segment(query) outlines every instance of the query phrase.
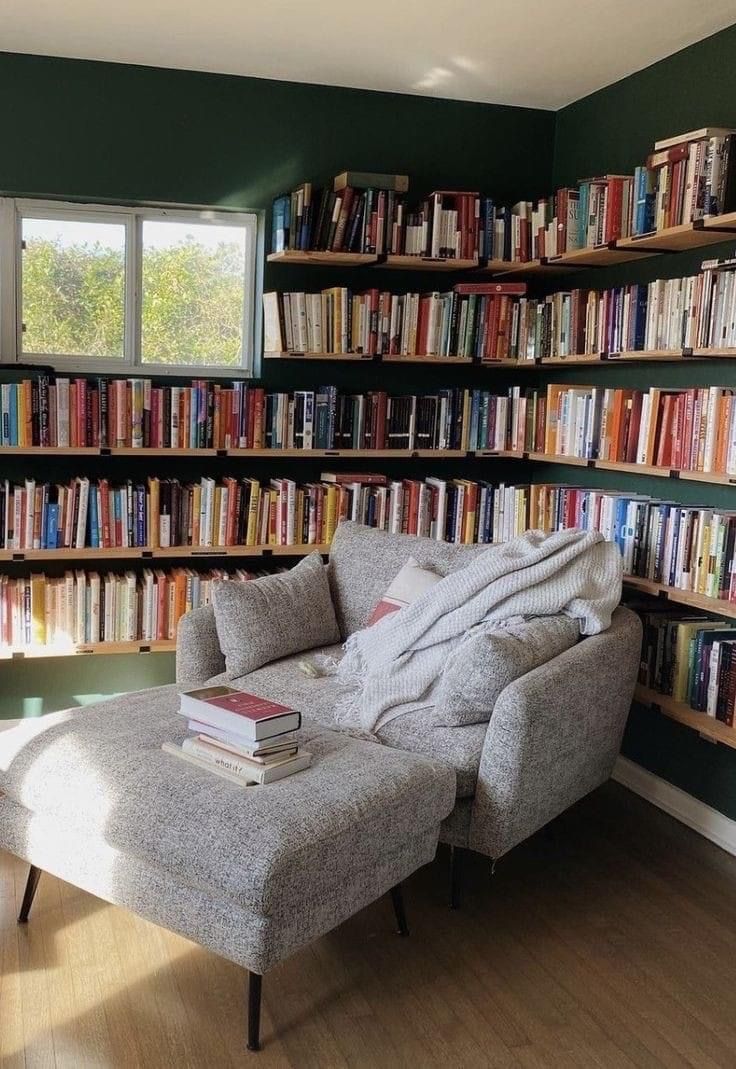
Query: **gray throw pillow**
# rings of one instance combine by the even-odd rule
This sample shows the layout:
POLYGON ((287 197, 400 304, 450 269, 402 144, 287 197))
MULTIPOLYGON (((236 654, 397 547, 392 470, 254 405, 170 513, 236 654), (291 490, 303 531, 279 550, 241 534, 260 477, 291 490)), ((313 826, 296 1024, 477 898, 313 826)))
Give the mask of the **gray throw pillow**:
POLYGON ((506 686, 521 676, 547 662, 573 646, 579 638, 579 623, 564 616, 548 616, 511 621, 503 628, 493 633, 471 635, 449 657, 439 685, 434 718, 438 725, 453 727, 464 726, 490 720, 497 699, 506 686))
POLYGON ((339 642, 341 638, 331 598, 326 568, 319 553, 312 553, 291 570, 244 582, 224 581, 215 583, 212 598, 218 639, 225 658, 227 678, 233 679, 248 673, 270 662, 304 650, 339 642))

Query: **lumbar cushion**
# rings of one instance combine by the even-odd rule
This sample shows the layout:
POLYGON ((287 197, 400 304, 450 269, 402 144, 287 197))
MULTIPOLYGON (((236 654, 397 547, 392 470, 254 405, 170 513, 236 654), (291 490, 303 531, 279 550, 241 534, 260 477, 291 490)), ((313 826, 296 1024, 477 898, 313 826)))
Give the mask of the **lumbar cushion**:
POLYGON ((250 672, 272 661, 312 648, 340 642, 340 634, 331 599, 326 569, 319 553, 313 553, 287 572, 278 573, 242 583, 230 581, 217 582, 214 586, 212 599, 218 637, 225 659, 227 677, 232 679, 250 672))
POLYGON ((409 558, 396 575, 386 591, 374 608, 367 622, 368 628, 385 616, 397 611, 415 601, 422 594, 441 580, 442 576, 431 570, 421 567, 413 557, 409 558))
POLYGON ((435 709, 435 722, 444 726, 463 726, 489 720, 498 697, 505 687, 516 679, 552 659, 573 646, 579 638, 579 625, 577 621, 560 615, 525 619, 518 617, 508 621, 496 631, 469 635, 448 659, 439 684, 435 709))

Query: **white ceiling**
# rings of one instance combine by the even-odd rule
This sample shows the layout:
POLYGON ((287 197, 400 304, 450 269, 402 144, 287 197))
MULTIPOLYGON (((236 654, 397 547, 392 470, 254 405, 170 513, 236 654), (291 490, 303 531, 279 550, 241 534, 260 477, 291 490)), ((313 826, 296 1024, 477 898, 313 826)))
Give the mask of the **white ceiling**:
POLYGON ((381 90, 468 100, 556 109, 736 22, 736 0, 395 0, 207 0, 0 0, 0 47, 4 51, 103 60, 381 90))

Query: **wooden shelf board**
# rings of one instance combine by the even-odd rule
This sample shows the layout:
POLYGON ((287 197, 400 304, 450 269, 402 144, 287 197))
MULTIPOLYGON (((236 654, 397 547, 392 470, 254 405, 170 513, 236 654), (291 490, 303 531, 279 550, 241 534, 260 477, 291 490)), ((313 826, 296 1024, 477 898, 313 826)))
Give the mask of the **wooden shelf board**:
POLYGON ((350 252, 318 251, 287 250, 279 253, 270 253, 267 257, 267 261, 273 263, 288 263, 302 265, 348 266, 363 266, 375 264, 378 259, 378 255, 350 252))
POLYGON ((326 544, 293 545, 219 546, 123 547, 99 548, 87 547, 76 549, 58 549, 0 550, 0 561, 42 561, 63 560, 67 561, 88 560, 125 560, 179 558, 211 558, 222 557, 241 558, 260 557, 272 555, 285 556, 302 556, 317 551, 328 552, 329 548, 326 544))
POLYGON ((482 368, 512 368, 525 371, 538 369, 539 365, 537 362, 528 360, 506 359, 495 360, 489 359, 480 361, 478 366, 482 368))
POLYGON ((442 365, 472 365, 474 362, 471 357, 418 355, 408 356, 391 355, 380 358, 380 362, 385 363, 418 363, 442 365))
POLYGON ((422 256, 399 254, 387 254, 385 258, 379 261, 377 266, 381 268, 398 269, 422 271, 438 271, 442 272, 465 271, 478 268, 479 264, 478 258, 437 258, 422 256))
POLYGON ((527 454, 523 452, 508 450, 502 450, 484 449, 475 451, 474 455, 479 458, 511 459, 518 460, 527 459, 527 454))
POLYGON ((7 454, 11 454, 24 455, 36 453, 42 453, 46 455, 100 455, 100 447, 66 447, 52 446, 48 447, 36 446, 2 446, 0 449, 0 456, 7 454))
POLYGON ((529 460, 545 463, 553 463, 584 467, 591 467, 591 462, 583 458, 560 455, 551 455, 541 452, 529 451, 525 454, 529 460))
POLYGON ((701 594, 673 587, 640 577, 627 575, 623 577, 625 584, 643 593, 658 597, 720 616, 736 618, 736 603, 720 599, 711 598, 701 594))
POLYGON ((543 273, 547 269, 547 265, 538 259, 527 261, 501 261, 503 266, 492 268, 483 268, 483 272, 487 272, 499 277, 524 275, 528 276, 543 273))
POLYGON ((697 731, 702 735, 736 749, 736 729, 704 713, 693 709, 688 705, 637 683, 634 695, 635 702, 650 707, 654 707, 664 715, 697 731))
POLYGON ((263 352, 264 359, 300 360, 333 361, 360 362, 369 362, 377 358, 372 356, 355 353, 332 353, 310 352, 263 352))
POLYGON ((259 450, 247 449, 240 450, 232 449, 227 451, 227 457, 261 457, 326 458, 369 458, 380 459, 401 458, 408 459, 418 457, 438 458, 447 457, 459 457, 467 455, 467 451, 462 449, 383 449, 379 450, 367 449, 338 449, 320 450, 280 449, 276 450, 270 449, 259 450))
POLYGON ((720 473, 710 473, 677 469, 637 463, 600 460, 594 460, 564 455, 552 455, 537 451, 527 451, 524 456, 531 461, 543 463, 568 465, 600 470, 616 471, 636 475, 646 475, 664 478, 676 478, 684 481, 701 482, 716 485, 736 485, 736 476, 720 473))
MULTIPOLYGON (((703 221, 703 225, 706 230, 717 229, 724 231, 736 231, 736 210, 718 215, 705 217, 703 221)), ((722 240, 729 240, 727 235, 722 240)))
POLYGON ((736 230, 736 211, 717 216, 712 216, 696 223, 683 224, 638 236, 622 239, 617 242, 617 250, 633 249, 649 249, 653 252, 675 252, 707 246, 711 244, 722 243, 729 240, 729 232, 736 230))
POLYGON ((656 253, 640 253, 635 246, 622 247, 618 244, 613 242, 599 246, 589 247, 560 254, 546 259, 545 264, 548 268, 561 267, 577 268, 581 269, 589 267, 605 267, 652 255, 656 253))
POLYGON ((148 641, 136 640, 128 642, 95 643, 68 647, 54 647, 40 646, 9 650, 4 647, 0 653, 0 659, 5 660, 50 658, 86 655, 110 655, 148 653, 174 652, 176 648, 176 640, 154 640, 148 641))
MULTIPOLYGON (((265 457, 282 458, 352 457, 397 458, 459 456, 465 455, 465 450, 410 449, 361 450, 345 449, 308 450, 300 449, 245 449, 233 448, 225 450, 207 449, 122 449, 113 448, 108 451, 111 456, 146 457, 166 457, 170 456, 207 457, 221 456, 242 458, 246 457, 261 458, 265 457)), ((57 452, 54 448, 39 447, 25 447, 14 450, 19 455, 53 455, 57 452)), ((101 455, 101 449, 96 448, 78 451, 88 454, 101 455)), ((78 450, 69 450, 76 455, 78 450)))

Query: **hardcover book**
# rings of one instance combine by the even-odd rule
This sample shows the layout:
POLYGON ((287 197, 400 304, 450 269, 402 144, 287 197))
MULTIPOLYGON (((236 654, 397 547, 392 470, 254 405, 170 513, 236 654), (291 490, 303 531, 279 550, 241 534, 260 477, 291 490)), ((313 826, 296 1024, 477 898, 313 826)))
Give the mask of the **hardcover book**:
POLYGON ((201 688, 181 694, 180 714, 188 718, 226 730, 230 730, 251 740, 256 741, 296 730, 301 726, 301 713, 281 704, 224 685, 201 688))

